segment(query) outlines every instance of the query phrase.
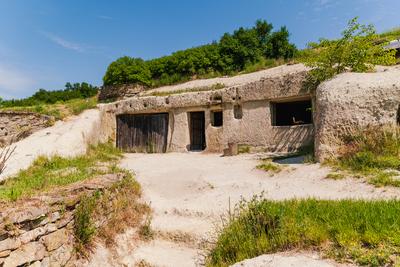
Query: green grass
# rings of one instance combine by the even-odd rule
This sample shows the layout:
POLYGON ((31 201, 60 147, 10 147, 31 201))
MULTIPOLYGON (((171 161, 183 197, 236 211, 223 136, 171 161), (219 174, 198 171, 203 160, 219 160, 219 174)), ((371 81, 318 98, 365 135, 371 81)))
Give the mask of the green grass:
POLYGON ((63 102, 58 102, 54 104, 45 104, 30 106, 2 108, 0 110, 5 111, 17 111, 34 112, 45 115, 53 116, 57 120, 61 120, 69 116, 73 115, 77 115, 87 109, 91 109, 96 107, 97 103, 97 97, 93 97, 88 99, 75 99, 63 102))
POLYGON ((356 176, 362 176, 366 177, 368 182, 376 186, 393 186, 400 187, 400 179, 396 179, 400 174, 400 129, 391 127, 375 128, 371 128, 360 130, 344 138, 344 143, 340 151, 339 158, 328 161, 328 164, 338 169, 349 172, 356 176))
POLYGON ((0 185, 0 200, 16 200, 22 197, 34 195, 35 193, 46 191, 52 188, 69 184, 79 181, 89 179, 105 172, 113 172, 114 165, 120 158, 122 154, 118 149, 114 148, 112 144, 107 143, 94 146, 90 146, 86 155, 68 158, 63 158, 59 156, 47 157, 42 156, 35 160, 33 164, 28 169, 20 171, 15 177, 11 177, 0 185))
POLYGON ((327 179, 340 180, 345 178, 345 175, 341 173, 329 173, 326 177, 327 179))
POLYGON ((282 165, 273 162, 269 159, 263 159, 261 164, 257 165, 256 168, 262 170, 267 171, 265 172, 277 173, 281 172, 283 168, 282 165))
POLYGON ((335 201, 309 199, 303 200, 271 201, 255 198, 247 203, 243 202, 239 205, 234 214, 230 214, 219 232, 219 236, 214 247, 209 253, 207 260, 207 266, 228 266, 236 262, 268 253, 291 250, 318 250, 325 256, 340 261, 352 261, 360 265, 377 266, 392 266, 399 263, 400 247, 400 201, 396 200, 384 201, 343 200, 335 201))
POLYGON ((151 92, 149 95, 154 96, 166 96, 179 94, 191 92, 194 92, 211 91, 220 89, 225 88, 225 85, 221 83, 217 83, 210 86, 199 87, 191 88, 186 88, 178 90, 170 91, 151 92))

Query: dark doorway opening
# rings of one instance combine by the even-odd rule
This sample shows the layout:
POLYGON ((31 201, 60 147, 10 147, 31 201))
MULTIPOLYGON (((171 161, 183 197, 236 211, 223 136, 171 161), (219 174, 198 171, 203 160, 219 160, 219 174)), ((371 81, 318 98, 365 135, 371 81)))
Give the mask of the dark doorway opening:
POLYGON ((190 124, 190 150, 195 151, 200 151, 205 149, 206 147, 205 132, 205 113, 203 112, 190 112, 190 120, 189 118, 190 124))
POLYGON ((305 101, 282 102, 272 103, 272 125, 277 126, 289 126, 307 124, 312 124, 312 105, 311 100, 303 100, 305 101))
POLYGON ((160 113, 156 114, 139 114, 135 115, 129 114, 125 114, 117 116, 117 147, 126 152, 136 152, 159 153, 165 153, 167 148, 168 124, 168 120, 169 118, 168 113, 160 113))
POLYGON ((215 127, 221 127, 223 124, 223 112, 221 111, 212 111, 211 114, 211 125, 215 127))

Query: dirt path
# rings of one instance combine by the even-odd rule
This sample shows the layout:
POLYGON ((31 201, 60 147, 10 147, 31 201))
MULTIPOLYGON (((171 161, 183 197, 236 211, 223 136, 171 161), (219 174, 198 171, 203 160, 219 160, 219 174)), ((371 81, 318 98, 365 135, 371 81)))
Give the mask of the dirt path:
MULTIPOLYGON (((138 180, 143 187, 145 199, 150 203, 154 211, 152 222, 152 229, 156 232, 154 241, 141 243, 135 248, 128 248, 124 242, 129 242, 129 235, 125 235, 120 238, 117 258, 120 265, 133 266, 135 262, 142 260, 156 266, 194 266, 202 261, 202 240, 211 236, 221 215, 227 211, 229 205, 233 206, 243 197, 248 199, 254 195, 263 192, 266 198, 275 199, 283 199, 297 197, 313 197, 329 199, 348 198, 390 198, 400 194, 398 189, 377 189, 358 180, 349 179, 338 181, 329 180, 325 178, 329 170, 316 164, 309 165, 299 164, 291 164, 286 170, 272 177, 268 174, 255 168, 258 163, 256 155, 241 155, 233 157, 223 157, 213 154, 185 153, 170 153, 166 154, 127 154, 120 167, 134 171, 138 180)), ((304 266, 323 266, 337 266, 333 263, 303 254, 297 255, 273 257, 274 266, 288 266, 296 259, 304 266)), ((248 261, 244 266, 252 266, 248 261)), ((103 253, 102 262, 106 258, 103 253)), ((256 262, 263 262, 264 258, 256 262)))

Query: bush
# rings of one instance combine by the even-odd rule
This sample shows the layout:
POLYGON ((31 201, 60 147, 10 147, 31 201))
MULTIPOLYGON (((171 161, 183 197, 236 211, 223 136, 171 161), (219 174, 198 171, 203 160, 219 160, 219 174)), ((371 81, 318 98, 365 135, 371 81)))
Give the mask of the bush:
POLYGON ((319 250, 325 256, 341 261, 351 260, 361 265, 376 266, 393 266, 397 262, 400 251, 400 201, 396 200, 384 201, 342 200, 338 201, 318 200, 313 199, 299 200, 272 201, 255 198, 248 203, 244 202, 239 205, 235 213, 228 218, 220 232, 214 248, 210 251, 207 261, 207 266, 228 266, 236 262, 268 253, 297 249, 319 250))
POLYGON ((342 33, 342 38, 335 40, 322 39, 317 43, 310 43, 308 50, 302 52, 302 60, 305 65, 313 68, 309 74, 309 84, 313 90, 322 82, 333 77, 338 74, 348 71, 359 72, 365 72, 373 70, 374 65, 378 64, 385 65, 391 65, 396 63, 395 50, 383 50, 384 43, 379 44, 375 43, 378 38, 375 29, 372 25, 362 25, 358 23, 358 17, 349 21, 348 26, 342 33))
POLYGON ((118 59, 110 64, 103 79, 104 85, 113 85, 131 83, 136 83, 148 86, 156 86, 176 83, 188 80, 194 77, 208 77, 214 75, 229 74, 244 70, 253 64, 264 63, 266 59, 288 59, 293 57, 296 52, 296 47, 289 43, 289 33, 285 26, 276 32, 272 32, 273 26, 265 21, 259 19, 253 28, 240 28, 232 33, 225 33, 218 42, 175 52, 171 55, 146 61, 137 58, 123 57, 118 59))

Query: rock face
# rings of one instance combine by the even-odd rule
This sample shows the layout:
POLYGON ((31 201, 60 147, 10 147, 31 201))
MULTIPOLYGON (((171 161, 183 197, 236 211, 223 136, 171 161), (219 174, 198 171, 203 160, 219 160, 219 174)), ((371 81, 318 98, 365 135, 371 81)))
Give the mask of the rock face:
POLYGON ((116 182, 121 180, 124 175, 114 174, 100 176, 95 179, 70 185, 45 195, 31 198, 31 199, 18 201, 13 203, 0 203, 0 267, 31 266, 64 266, 67 264, 73 264, 75 259, 74 248, 74 234, 73 230, 74 222, 74 212, 82 196, 91 194, 98 190, 103 190, 109 187, 116 182))
POLYGON ((128 84, 126 85, 117 85, 103 86, 101 89, 98 97, 99 101, 115 100, 119 100, 127 97, 131 97, 136 95, 145 90, 145 87, 140 85, 134 84, 128 84))
POLYGON ((53 117, 30 112, 22 112, 6 111, 2 111, 0 114, 0 146, 12 143, 24 138, 37 131, 47 127, 51 125, 54 121, 53 117))
POLYGON ((318 161, 322 161, 330 157, 335 156, 337 148, 340 144, 340 138, 351 131, 361 127, 385 125, 394 125, 399 124, 400 84, 400 67, 392 67, 377 71, 376 73, 346 73, 339 76, 320 85, 316 93, 316 110, 314 114, 315 132, 315 150, 318 161))

